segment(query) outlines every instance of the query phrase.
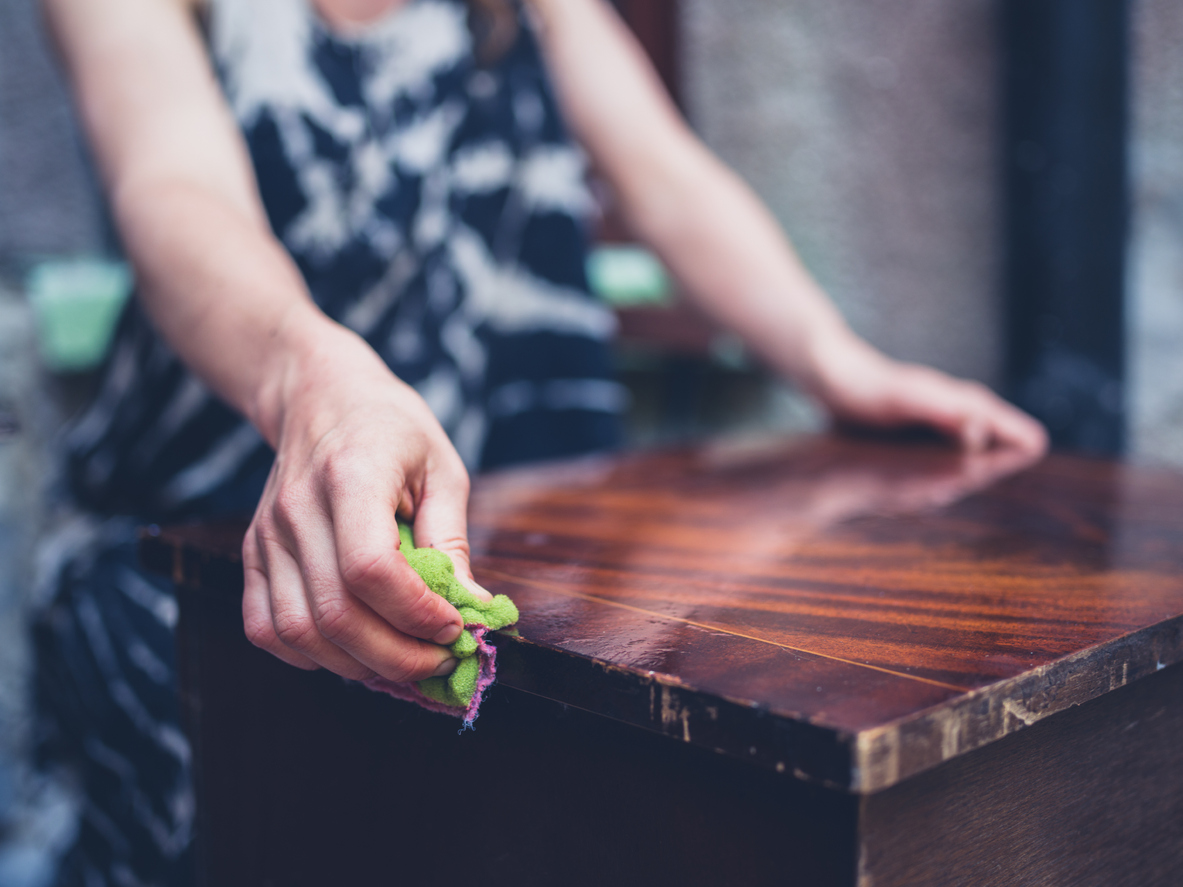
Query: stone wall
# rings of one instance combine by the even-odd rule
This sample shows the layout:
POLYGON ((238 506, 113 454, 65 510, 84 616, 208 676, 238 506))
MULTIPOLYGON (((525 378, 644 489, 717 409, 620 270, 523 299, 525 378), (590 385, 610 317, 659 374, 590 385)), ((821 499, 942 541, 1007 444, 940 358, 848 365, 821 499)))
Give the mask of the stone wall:
MULTIPOLYGON (((754 186, 781 220, 809 265, 861 331, 888 352, 997 384, 1001 370, 996 135, 996 55, 993 0, 684 0, 685 94, 690 118, 709 143, 754 186)), ((1183 7, 1171 0, 1135 0, 1134 198, 1130 321, 1132 449, 1140 455, 1183 463, 1183 370, 1179 358, 1183 329, 1183 59, 1183 7)), ((63 90, 41 34, 34 0, 0 0, 0 266, 36 253, 95 252, 104 243, 98 210, 63 90)))
MULTIPOLYGON (((996 384, 1000 381, 1002 308, 999 293, 997 50, 994 0, 693 0, 685 0, 686 103, 693 122, 710 145, 742 174, 771 206, 810 266, 860 331, 890 353, 996 384)), ((1129 289, 1130 450, 1138 458, 1183 464, 1183 53, 1183 6, 1171 0, 1135 0, 1133 25, 1132 218, 1129 289)))
POLYGON ((894 356, 922 361, 994 384, 1000 376, 999 250, 996 139, 996 33, 992 0, 686 0, 684 7, 685 95, 689 117, 708 143, 768 201, 810 267, 860 331, 894 356))
POLYGON ((94 190, 84 166, 70 106, 43 34, 36 0, 0 0, 0 261, 35 255, 99 251, 103 241, 94 190))
POLYGON ((1129 277, 1129 360, 1132 452, 1145 459, 1183 465, 1183 52, 1183 6, 1175 0, 1140 0, 1135 4, 1133 138, 1131 160, 1133 206, 1129 277))

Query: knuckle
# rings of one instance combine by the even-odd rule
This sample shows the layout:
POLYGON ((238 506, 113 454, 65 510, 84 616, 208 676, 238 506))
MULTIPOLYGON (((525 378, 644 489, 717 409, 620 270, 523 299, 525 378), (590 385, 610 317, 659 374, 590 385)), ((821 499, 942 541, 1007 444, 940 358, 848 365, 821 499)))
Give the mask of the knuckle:
POLYGON ((317 630, 315 622, 310 618, 304 615, 297 615, 281 611, 274 613, 273 622, 273 628, 278 639, 287 647, 301 651, 311 649, 317 630))
POLYGON ((241 553, 244 569, 248 569, 257 568, 260 559, 258 549, 258 532, 257 521, 253 521, 248 527, 243 539, 241 549, 241 553))
POLYGON ((430 669, 425 668, 416 655, 411 650, 401 649, 390 656, 386 664, 386 678, 398 682, 419 680, 430 675, 430 669))
POLYGON ((457 558, 465 564, 469 563, 471 559, 471 553, 469 543, 466 536, 458 536, 447 541, 444 547, 447 552, 455 559, 457 558))
POLYGON ((395 580, 395 571, 393 551, 376 550, 368 548, 360 548, 343 553, 340 559, 339 565, 341 576, 347 587, 367 589, 393 585, 395 580))
POLYGON ((274 627, 268 618, 251 616, 244 619, 244 632, 249 642, 256 647, 270 652, 278 646, 279 640, 274 627))
POLYGON ((471 492, 471 479, 461 464, 458 471, 450 475, 447 481, 448 500, 457 503, 457 507, 463 512, 464 506, 471 492))
POLYGON ((456 490, 467 497, 471 488, 471 480, 469 475, 462 463, 457 462, 449 480, 456 490))
POLYGON ((319 448, 315 456, 314 473, 321 488, 330 501, 368 499, 373 497, 376 489, 401 489, 403 479, 396 466, 383 459, 376 459, 361 448, 343 448, 335 443, 326 443, 319 448))
POLYGON ((442 612, 444 606, 443 599, 431 592, 425 592, 409 609, 398 627, 407 634, 417 637, 432 637, 442 629, 448 620, 446 613, 442 612))
POLYGON ((362 682, 372 679, 378 674, 360 663, 354 666, 344 666, 336 672, 340 676, 349 680, 362 682))
POLYGON ((360 487, 368 487, 368 479, 372 477, 372 471, 350 456, 333 454, 325 454, 321 462, 319 471, 326 491, 333 497, 344 495, 360 487))
POLYGON ((279 525, 290 528, 299 523, 307 509, 307 497, 301 488, 293 484, 288 484, 279 488, 275 495, 272 511, 275 520, 279 525))
POLYGON ((314 617, 315 625, 321 636, 337 644, 347 644, 356 639, 358 632, 358 622, 354 609, 345 601, 339 598, 332 598, 317 605, 314 617))
MULTIPOLYGON (((252 542, 253 554, 264 557, 268 549, 283 546, 283 539, 278 527, 272 518, 259 516, 252 526, 254 530, 249 534, 254 537, 252 542)), ((246 545, 244 541, 244 554, 246 550, 246 545)))

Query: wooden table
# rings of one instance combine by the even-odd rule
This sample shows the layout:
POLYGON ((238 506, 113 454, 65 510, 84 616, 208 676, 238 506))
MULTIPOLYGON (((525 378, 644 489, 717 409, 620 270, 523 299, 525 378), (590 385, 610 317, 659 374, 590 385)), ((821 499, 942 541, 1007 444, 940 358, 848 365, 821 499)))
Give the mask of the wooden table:
POLYGON ((969 458, 931 446, 810 438, 759 445, 725 445, 583 461, 479 478, 470 517, 476 575, 489 589, 513 595, 523 615, 517 632, 496 637, 500 672, 474 732, 457 735, 457 723, 318 673, 292 670, 246 643, 240 627, 240 525, 148 531, 144 561, 173 575, 181 588, 181 662, 198 779, 200 871, 205 885, 386 885, 471 877, 488 884, 921 885, 1178 885, 1183 877, 1183 474, 1061 456, 1024 468, 1007 452, 969 458))

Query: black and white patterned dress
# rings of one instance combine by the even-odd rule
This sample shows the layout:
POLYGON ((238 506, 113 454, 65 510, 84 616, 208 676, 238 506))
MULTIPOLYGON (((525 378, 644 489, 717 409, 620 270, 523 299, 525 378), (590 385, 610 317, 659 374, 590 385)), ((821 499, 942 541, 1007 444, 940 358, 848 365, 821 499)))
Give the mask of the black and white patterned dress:
MULTIPOLYGON (((307 0, 210 0, 208 40, 230 106, 244 134, 271 226, 297 263, 317 304, 331 317, 362 335, 394 372, 421 392, 472 470, 615 446, 624 392, 611 376, 608 349, 613 317, 588 294, 584 271, 586 219, 591 206, 584 180, 584 157, 567 136, 526 20, 515 45, 490 67, 478 66, 462 0, 417 0, 353 36, 326 29, 307 0)), ((134 552, 134 526, 252 511, 273 458, 257 432, 191 375, 133 305, 122 320, 98 396, 66 440, 70 495, 84 515, 61 546, 56 597, 36 625, 42 757, 78 766, 85 795, 79 838, 63 869, 62 884, 185 884, 193 812, 188 746, 178 726, 172 636, 177 610, 167 583, 139 571, 134 552)))

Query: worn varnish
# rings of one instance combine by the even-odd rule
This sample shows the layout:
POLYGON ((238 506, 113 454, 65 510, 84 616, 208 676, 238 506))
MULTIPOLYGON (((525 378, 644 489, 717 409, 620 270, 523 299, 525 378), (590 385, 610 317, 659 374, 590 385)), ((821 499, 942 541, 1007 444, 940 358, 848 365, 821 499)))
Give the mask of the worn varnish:
MULTIPOLYGON (((1025 467, 1007 452, 969 457, 932 445, 812 438, 761 445, 724 445, 589 460, 482 477, 475 482, 469 518, 475 574, 490 590, 511 594, 523 614, 516 635, 500 636, 501 683, 816 782, 861 793, 875 792, 1183 659, 1183 475, 1063 456, 1025 467)), ((242 526, 157 531, 145 541, 144 557, 188 586, 240 594, 237 554, 242 526)))

